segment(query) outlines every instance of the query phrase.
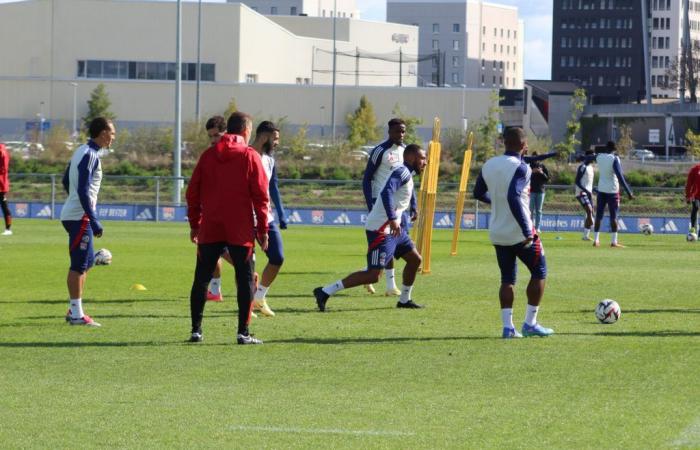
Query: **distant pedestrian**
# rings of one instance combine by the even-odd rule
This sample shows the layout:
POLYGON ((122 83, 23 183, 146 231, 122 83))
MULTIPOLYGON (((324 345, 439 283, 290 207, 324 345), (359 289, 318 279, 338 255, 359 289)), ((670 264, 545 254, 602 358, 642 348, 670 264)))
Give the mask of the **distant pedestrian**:
POLYGON ((9 182, 9 170, 10 156, 4 144, 0 143, 0 207, 2 208, 5 224, 5 229, 1 235, 7 236, 14 233, 11 231, 12 219, 7 200, 7 195, 9 192, 10 183, 9 182))
POLYGON ((690 233, 696 233, 698 225, 698 211, 700 208, 700 164, 695 164, 690 170, 688 174, 685 190, 686 202, 691 205, 690 228, 690 233))
MULTIPOLYGON (((545 196, 545 185, 549 182, 550 178, 549 172, 545 165, 540 161, 535 160, 529 164, 532 170, 530 190, 530 209, 536 231, 539 235, 541 231, 540 227, 545 196)), ((538 152, 534 152, 532 156, 536 157, 538 152)))

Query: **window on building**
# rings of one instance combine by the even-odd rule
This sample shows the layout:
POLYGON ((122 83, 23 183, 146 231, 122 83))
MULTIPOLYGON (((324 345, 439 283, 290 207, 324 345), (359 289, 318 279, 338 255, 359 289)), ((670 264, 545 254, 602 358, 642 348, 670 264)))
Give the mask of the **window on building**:
POLYGON ((486 35, 486 28, 484 25, 482 28, 482 35, 486 35))
POLYGON ((276 6, 272 6, 270 9, 270 14, 273 15, 277 15, 278 9, 276 6))
POLYGON ((290 15, 295 16, 297 15, 297 8, 296 6, 292 6, 291 8, 290 6, 290 15))
POLYGON ((456 51, 460 49, 460 41, 458 40, 453 40, 453 44, 452 49, 456 51))
POLYGON ((454 23, 453 26, 453 32, 455 33, 459 33, 460 31, 460 24, 458 23, 454 23))
POLYGON ((460 82, 459 77, 459 73, 453 72, 451 75, 451 79, 453 84, 457 84, 460 82))
MULTIPOLYGON (((77 77, 82 78, 162 80, 175 80, 176 74, 176 64, 172 62, 146 62, 103 60, 79 60, 77 77)), ((182 81, 197 81, 197 63, 182 63, 182 81)), ((201 63, 201 81, 215 81, 215 64, 201 63)))
POLYGON ((481 62, 481 68, 484 69, 485 69, 485 59, 482 59, 481 62))
POLYGON ((311 83, 311 79, 309 78, 304 78, 304 85, 310 85, 311 83))
POLYGON ((432 49, 435 50, 439 50, 439 40, 432 40, 432 49))
POLYGON ((246 74, 246 83, 257 83, 258 81, 258 74, 246 74))
POLYGON ((296 83, 297 85, 301 85, 303 84, 303 80, 302 77, 297 77, 296 79, 296 83))
POLYGON ((433 23, 432 26, 432 32, 435 34, 440 32, 440 28, 439 23, 433 23))
POLYGON ((459 60, 460 58, 456 56, 453 56, 452 59, 452 67, 459 67, 459 60))
POLYGON ((494 30, 494 37, 497 37, 497 28, 492 29, 494 30))
POLYGON ((503 71, 504 65, 503 61, 500 61, 500 70, 503 71))

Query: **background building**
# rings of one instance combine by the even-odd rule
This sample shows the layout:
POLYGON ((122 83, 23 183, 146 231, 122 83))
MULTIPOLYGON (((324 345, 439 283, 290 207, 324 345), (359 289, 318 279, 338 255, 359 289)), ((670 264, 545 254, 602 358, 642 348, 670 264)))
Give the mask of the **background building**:
POLYGON ((289 15, 294 16, 302 14, 310 16, 321 17, 332 17, 334 8, 337 7, 337 16, 341 18, 348 18, 359 19, 360 15, 355 0, 227 0, 231 3, 242 3, 247 5, 257 12, 266 15, 289 15))
POLYGON ((437 57, 419 62, 418 73, 420 85, 429 84, 492 88, 519 89, 523 87, 523 64, 524 26, 518 15, 518 9, 514 7, 470 0, 387 0, 387 21, 418 26, 420 35, 419 50, 420 55, 433 54, 437 57))

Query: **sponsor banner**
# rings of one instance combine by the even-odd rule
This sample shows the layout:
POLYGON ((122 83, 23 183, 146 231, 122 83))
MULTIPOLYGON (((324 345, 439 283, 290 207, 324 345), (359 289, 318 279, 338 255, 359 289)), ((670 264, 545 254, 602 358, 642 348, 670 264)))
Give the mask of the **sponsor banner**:
POLYGON ((9 206, 12 216, 18 218, 25 218, 30 216, 30 203, 10 203, 9 206))
POLYGON ((160 207, 160 212, 159 219, 162 221, 187 221, 187 208, 183 206, 179 207, 160 207))
POLYGON ((52 209, 50 204, 46 203, 32 203, 30 206, 30 217, 35 218, 50 219, 52 216, 52 209))
POLYGON ((139 221, 155 221, 156 217, 155 216, 155 207, 151 206, 136 205, 134 212, 134 220, 139 221))
POLYGON ((134 211, 135 207, 132 205, 97 205, 97 216, 99 220, 127 220, 131 221, 134 220, 134 211))

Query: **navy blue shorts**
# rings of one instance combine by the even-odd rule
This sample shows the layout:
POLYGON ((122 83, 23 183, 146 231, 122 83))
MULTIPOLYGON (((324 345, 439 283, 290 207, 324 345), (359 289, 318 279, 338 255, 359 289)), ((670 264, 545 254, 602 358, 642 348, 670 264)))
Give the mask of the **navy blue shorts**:
POLYGON ((366 230, 368 244, 367 265, 367 269, 385 269, 387 264, 394 258, 399 258, 415 249, 415 246, 408 234, 404 231, 397 237, 382 233, 366 230))
POLYGON ((596 216, 597 220, 601 220, 604 216, 604 212, 607 205, 610 216, 611 223, 616 221, 619 210, 620 202, 620 193, 607 193, 599 192, 597 195, 597 203, 596 216))
POLYGON ((546 279, 547 272, 546 261, 542 244, 540 238, 536 237, 534 242, 530 245, 526 247, 522 243, 511 246, 503 246, 495 245, 496 252, 498 263, 501 273, 501 283, 515 285, 517 276, 517 259, 521 260, 529 270, 532 279, 541 280, 546 279))
POLYGON ((71 263, 69 270, 83 274, 94 265, 93 234, 88 217, 85 217, 81 220, 75 221, 62 221, 64 229, 68 232, 69 240, 69 251, 71 263))
POLYGON ((270 264, 278 266, 282 265, 284 261, 283 244, 280 230, 276 222, 269 222, 268 239, 268 248, 266 252, 267 257, 270 264))
POLYGON ((592 199, 590 194, 586 192, 581 192, 580 194, 576 196, 576 198, 579 203, 584 209, 588 210, 588 208, 593 209, 592 203, 592 199))

